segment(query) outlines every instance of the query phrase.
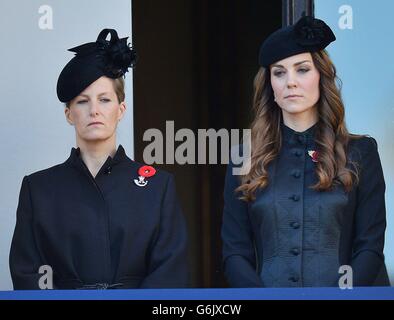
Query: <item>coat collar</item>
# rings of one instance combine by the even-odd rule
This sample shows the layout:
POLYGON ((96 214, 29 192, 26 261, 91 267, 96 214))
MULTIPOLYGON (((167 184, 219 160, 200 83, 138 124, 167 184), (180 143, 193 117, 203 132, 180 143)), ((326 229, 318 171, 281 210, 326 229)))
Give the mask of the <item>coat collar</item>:
POLYGON ((292 129, 285 125, 282 120, 281 125, 281 129, 283 140, 284 141, 292 145, 297 144, 305 145, 309 145, 309 146, 314 144, 315 137, 317 130, 317 123, 313 125, 313 126, 302 132, 298 132, 292 129))
MULTIPOLYGON (((99 171, 99 173, 103 170, 111 170, 112 167, 117 164, 128 159, 128 158, 122 145, 119 145, 119 146, 113 158, 110 155, 104 163, 102 167, 99 171)), ((70 155, 66 162, 78 168, 87 169, 86 166, 83 161, 80 154, 80 148, 72 148, 70 155)))

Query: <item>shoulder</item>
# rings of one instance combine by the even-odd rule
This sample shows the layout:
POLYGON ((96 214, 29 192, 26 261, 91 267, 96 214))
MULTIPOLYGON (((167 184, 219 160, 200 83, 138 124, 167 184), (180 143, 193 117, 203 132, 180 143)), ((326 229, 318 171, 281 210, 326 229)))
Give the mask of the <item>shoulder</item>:
POLYGON ((352 148, 357 148, 361 150, 362 151, 369 150, 372 148, 377 148, 377 143, 376 139, 368 135, 350 135, 349 140, 349 147, 352 148))
POLYGON ((229 159, 229 165, 232 166, 239 166, 243 165, 246 160, 250 160, 251 154, 251 148, 249 144, 245 143, 241 144, 239 144, 235 145, 230 148, 229 159))
POLYGON ((41 181, 46 180, 52 177, 56 177, 57 176, 64 171, 64 164, 59 164, 48 168, 34 172, 25 176, 25 179, 29 181, 35 182, 36 181, 41 181))
POLYGON ((351 135, 350 134, 348 146, 347 150, 349 159, 353 161, 362 162, 366 158, 378 153, 378 145, 377 141, 373 137, 364 135, 365 136, 351 135))
POLYGON ((250 168, 250 152, 247 152, 251 149, 243 144, 233 145, 230 149, 229 160, 227 167, 225 181, 225 192, 229 191, 230 193, 234 192, 234 189, 238 187, 241 183, 241 177, 247 173, 250 168))
POLYGON ((353 138, 349 141, 348 148, 348 161, 356 170, 360 175, 361 179, 360 182, 365 185, 372 184, 376 181, 384 181, 381 162, 380 157, 378 151, 378 145, 377 141, 373 137, 367 136, 363 136, 361 137, 353 138))

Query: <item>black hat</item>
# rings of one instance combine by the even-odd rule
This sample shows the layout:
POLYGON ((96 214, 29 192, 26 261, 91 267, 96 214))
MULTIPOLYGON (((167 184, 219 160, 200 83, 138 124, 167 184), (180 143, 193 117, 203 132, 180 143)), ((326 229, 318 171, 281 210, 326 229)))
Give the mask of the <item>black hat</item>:
POLYGON ((308 16, 304 16, 294 25, 282 28, 271 34, 263 43, 260 48, 259 59, 259 64, 264 67, 267 67, 273 63, 294 55, 306 52, 314 52, 322 50, 332 42, 336 40, 334 33, 324 21, 308 16))
POLYGON ((113 29, 103 29, 95 42, 86 43, 67 50, 76 53, 74 56, 63 69, 59 76, 57 84, 57 96, 61 102, 68 102, 77 96, 92 83, 102 76, 106 76, 114 79, 125 75, 129 67, 134 67, 136 60, 136 53, 127 43, 127 37, 119 39, 117 32, 113 29), (110 40, 105 40, 109 33, 111 36, 110 40))

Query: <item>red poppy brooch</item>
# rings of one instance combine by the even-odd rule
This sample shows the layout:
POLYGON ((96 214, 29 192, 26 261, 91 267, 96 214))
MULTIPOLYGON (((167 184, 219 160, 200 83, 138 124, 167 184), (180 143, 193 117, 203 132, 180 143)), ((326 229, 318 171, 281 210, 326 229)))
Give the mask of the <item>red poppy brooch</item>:
POLYGON ((310 157, 311 157, 313 162, 318 162, 318 152, 313 150, 309 150, 308 153, 310 157))
POLYGON ((148 183, 149 182, 145 179, 148 178, 149 178, 155 175, 156 174, 156 170, 153 167, 145 165, 145 166, 140 167, 138 171, 138 175, 139 175, 138 179, 134 179, 134 182, 137 186, 142 187, 146 186, 148 183))

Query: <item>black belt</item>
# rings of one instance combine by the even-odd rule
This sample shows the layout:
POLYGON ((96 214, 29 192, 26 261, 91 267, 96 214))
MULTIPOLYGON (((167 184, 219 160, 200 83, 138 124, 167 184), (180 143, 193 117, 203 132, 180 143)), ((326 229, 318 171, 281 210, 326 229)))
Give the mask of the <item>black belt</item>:
POLYGON ((81 287, 76 289, 81 290, 101 290, 112 289, 116 289, 120 287, 123 287, 123 283, 107 284, 109 283, 95 283, 97 284, 92 284, 84 285, 81 287))

